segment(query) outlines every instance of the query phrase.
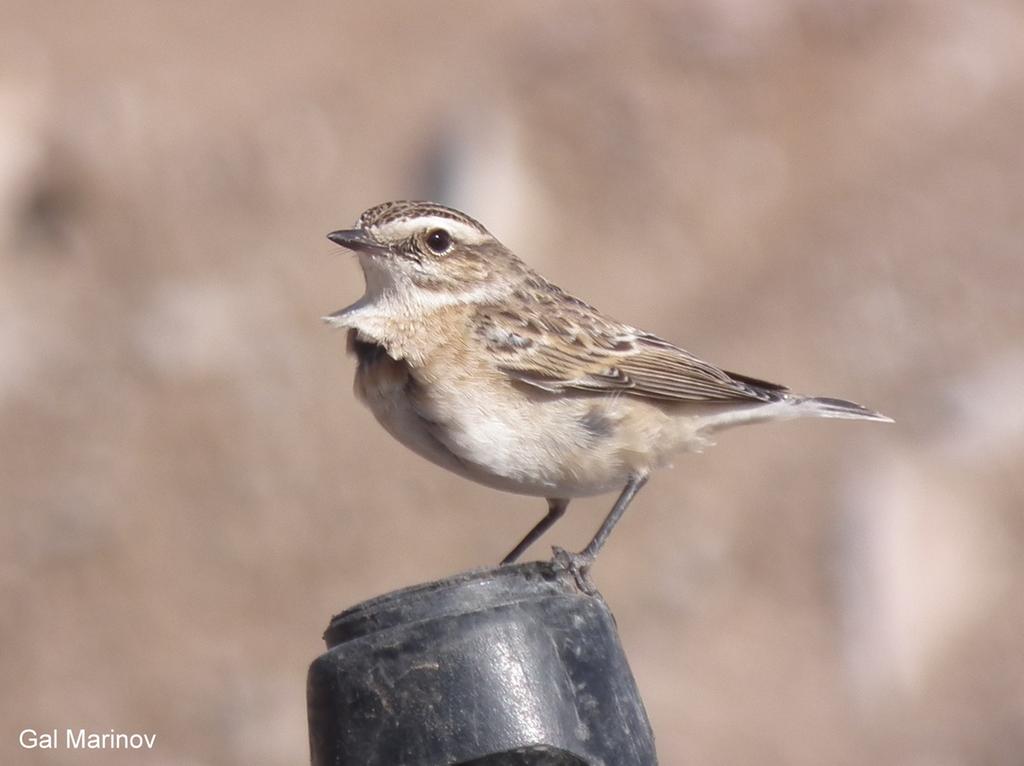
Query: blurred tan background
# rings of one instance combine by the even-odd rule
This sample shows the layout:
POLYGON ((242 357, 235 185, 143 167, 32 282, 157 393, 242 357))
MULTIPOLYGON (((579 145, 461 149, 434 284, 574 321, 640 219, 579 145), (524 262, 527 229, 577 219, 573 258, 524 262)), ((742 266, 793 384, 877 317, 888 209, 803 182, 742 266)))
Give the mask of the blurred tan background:
MULTIPOLYGON (((729 432, 716 449, 656 476, 613 537, 594 573, 617 618, 666 764, 1024 764, 1024 6, 1014 0, 903 2, 824 0, 505 3, 39 2, 1 0, 0 44, 0 762, 15 764, 291 764, 308 762, 303 678, 330 614, 380 592, 495 562, 543 513, 543 502, 480 488, 429 465, 391 440, 350 394, 354 364, 319 317, 356 300, 363 288, 356 262, 323 238, 386 198, 431 197, 463 208, 550 278, 617 317, 661 334, 721 365, 813 393, 853 398, 896 417, 896 426, 812 421, 729 432), (16 746, 20 729, 68 727, 157 733, 154 753, 25 752, 16 746)), ((613 498, 581 501, 531 555, 586 542, 613 498)))

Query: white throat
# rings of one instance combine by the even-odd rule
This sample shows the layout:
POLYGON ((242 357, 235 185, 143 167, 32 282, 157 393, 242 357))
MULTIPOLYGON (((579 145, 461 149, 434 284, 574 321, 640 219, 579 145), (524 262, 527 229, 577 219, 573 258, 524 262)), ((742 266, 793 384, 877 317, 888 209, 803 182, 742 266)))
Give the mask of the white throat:
POLYGON ((323 318, 325 322, 336 327, 356 330, 362 339, 384 345, 395 358, 402 358, 406 352, 393 346, 392 339, 404 333, 396 333, 396 328, 418 322, 429 322, 432 314, 444 307, 485 301, 497 296, 496 286, 483 285, 471 290, 456 293, 443 290, 427 290, 416 285, 407 275, 393 268, 389 268, 376 257, 366 254, 358 254, 366 285, 365 293, 359 300, 347 307, 323 318))

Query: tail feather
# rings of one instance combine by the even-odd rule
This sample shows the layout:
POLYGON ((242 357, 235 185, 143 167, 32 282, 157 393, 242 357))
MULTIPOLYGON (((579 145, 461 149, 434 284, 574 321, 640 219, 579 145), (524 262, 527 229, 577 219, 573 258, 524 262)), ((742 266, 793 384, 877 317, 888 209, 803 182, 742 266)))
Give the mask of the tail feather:
POLYGON ((705 435, 735 426, 803 418, 828 418, 875 421, 880 422, 894 422, 890 417, 849 401, 826 397, 813 397, 781 392, 776 400, 744 406, 717 407, 702 414, 699 431, 705 435))
POLYGON ((801 415, 815 417, 849 419, 868 420, 883 422, 893 422, 893 419, 879 412, 871 410, 861 405, 841 399, 826 397, 813 397, 791 396, 786 399, 799 410, 801 415))

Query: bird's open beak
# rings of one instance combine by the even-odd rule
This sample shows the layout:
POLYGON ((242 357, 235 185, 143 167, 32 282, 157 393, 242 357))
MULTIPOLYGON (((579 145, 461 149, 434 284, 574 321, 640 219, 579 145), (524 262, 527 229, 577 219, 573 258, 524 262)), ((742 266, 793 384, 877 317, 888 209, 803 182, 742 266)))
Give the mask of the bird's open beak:
POLYGON ((329 233, 327 238, 339 245, 348 249, 359 252, 376 252, 383 249, 381 245, 373 240, 362 229, 352 229, 348 230, 340 230, 329 233))

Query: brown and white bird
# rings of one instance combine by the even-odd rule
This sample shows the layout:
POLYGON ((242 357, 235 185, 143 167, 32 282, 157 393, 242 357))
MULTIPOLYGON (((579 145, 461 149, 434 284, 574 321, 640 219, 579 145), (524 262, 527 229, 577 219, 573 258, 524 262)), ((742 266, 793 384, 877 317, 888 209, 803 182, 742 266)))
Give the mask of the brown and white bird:
POLYGON ((366 293, 355 303, 324 318, 330 325, 348 329, 348 346, 358 360, 354 390, 388 432, 419 455, 466 478, 500 490, 547 498, 548 513, 501 562, 513 562, 564 514, 570 499, 619 490, 620 495, 591 542, 579 553, 555 552, 578 576, 585 574, 617 521, 651 474, 678 453, 705 449, 716 432, 733 426, 806 417, 891 421, 886 416, 845 400, 792 394, 783 386, 723 370, 657 336, 612 319, 538 275, 470 216, 433 202, 395 201, 365 210, 352 229, 331 232, 328 239, 357 253, 365 277, 366 293))

